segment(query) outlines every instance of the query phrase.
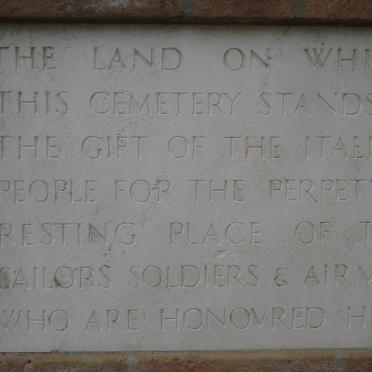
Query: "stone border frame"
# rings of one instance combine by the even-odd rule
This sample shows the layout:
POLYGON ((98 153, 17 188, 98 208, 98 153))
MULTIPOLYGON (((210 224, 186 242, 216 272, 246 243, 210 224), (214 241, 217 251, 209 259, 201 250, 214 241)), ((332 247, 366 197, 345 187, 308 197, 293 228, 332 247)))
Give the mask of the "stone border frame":
MULTIPOLYGON (((372 26, 372 0, 0 0, 0 22, 50 22, 67 23, 74 22, 111 23, 216 24, 311 25, 372 26)), ((372 371, 372 350, 337 350, 238 351, 160 352, 87 353, 5 353, 0 355, 0 372, 54 372, 58 371, 111 372, 117 371, 126 372, 211 372, 292 372, 297 371, 316 372, 363 372, 372 371)))

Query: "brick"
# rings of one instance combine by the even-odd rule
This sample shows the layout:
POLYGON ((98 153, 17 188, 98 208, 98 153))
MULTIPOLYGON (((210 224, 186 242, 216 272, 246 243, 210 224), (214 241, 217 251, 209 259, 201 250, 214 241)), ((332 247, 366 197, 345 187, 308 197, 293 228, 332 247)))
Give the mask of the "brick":
POLYGON ((292 24, 325 24, 329 23, 350 24, 372 24, 372 1, 368 0, 285 0, 281 1, 271 0, 252 0, 248 1, 232 0, 194 0, 194 10, 193 14, 195 18, 204 21, 223 23, 233 23, 234 21, 239 23, 292 24))
POLYGON ((302 17, 308 21, 315 20, 333 23, 367 23, 372 21, 372 0, 307 0, 304 5, 303 9, 304 9, 302 17))
POLYGON ((7 20, 39 20, 62 21, 94 21, 117 20, 123 21, 167 19, 180 16, 180 0, 74 0, 0 0, 0 18, 7 20))
POLYGON ((209 21, 213 20, 221 22, 225 20, 235 20, 239 22, 249 23, 274 22, 274 23, 286 21, 291 19, 295 16, 293 4, 293 0, 283 0, 279 1, 275 0, 251 0, 247 1, 235 0, 194 0, 193 15, 195 18, 209 21))

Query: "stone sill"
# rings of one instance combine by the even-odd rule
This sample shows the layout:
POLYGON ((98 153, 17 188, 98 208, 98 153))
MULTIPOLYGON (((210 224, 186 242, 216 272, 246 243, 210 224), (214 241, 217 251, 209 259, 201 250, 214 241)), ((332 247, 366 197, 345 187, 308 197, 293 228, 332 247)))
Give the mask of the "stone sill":
POLYGON ((0 372, 20 372, 24 371, 31 372, 112 372, 116 371, 127 372, 232 372, 290 372, 294 371, 313 372, 363 372, 372 371, 372 350, 339 350, 298 350, 276 351, 253 351, 249 352, 237 351, 189 352, 136 352, 94 353, 38 353, 28 354, 8 353, 0 356, 0 372))
POLYGON ((127 23, 220 24, 292 24, 315 25, 372 25, 372 0, 366 0, 104 0, 0 0, 0 22, 79 22, 106 23, 110 22, 127 23))

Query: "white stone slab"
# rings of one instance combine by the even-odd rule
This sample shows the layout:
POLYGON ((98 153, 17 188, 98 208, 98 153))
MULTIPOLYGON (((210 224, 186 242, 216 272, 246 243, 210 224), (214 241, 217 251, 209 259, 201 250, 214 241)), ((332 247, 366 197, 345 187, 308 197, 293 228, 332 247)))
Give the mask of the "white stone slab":
POLYGON ((367 29, 301 28, 132 26, 84 25, 2 25, 0 33, 0 204, 0 352, 36 351, 194 350, 343 347, 372 347, 372 124, 372 31, 367 29))

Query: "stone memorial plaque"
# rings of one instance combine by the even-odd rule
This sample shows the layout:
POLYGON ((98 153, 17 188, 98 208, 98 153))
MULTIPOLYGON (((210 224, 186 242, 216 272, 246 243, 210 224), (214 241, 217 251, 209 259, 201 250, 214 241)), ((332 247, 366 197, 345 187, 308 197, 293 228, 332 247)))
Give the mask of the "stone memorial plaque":
POLYGON ((0 301, 0 352, 160 350, 203 350, 372 347, 372 30, 319 28, 81 25, 2 25, 0 35, 0 301))

